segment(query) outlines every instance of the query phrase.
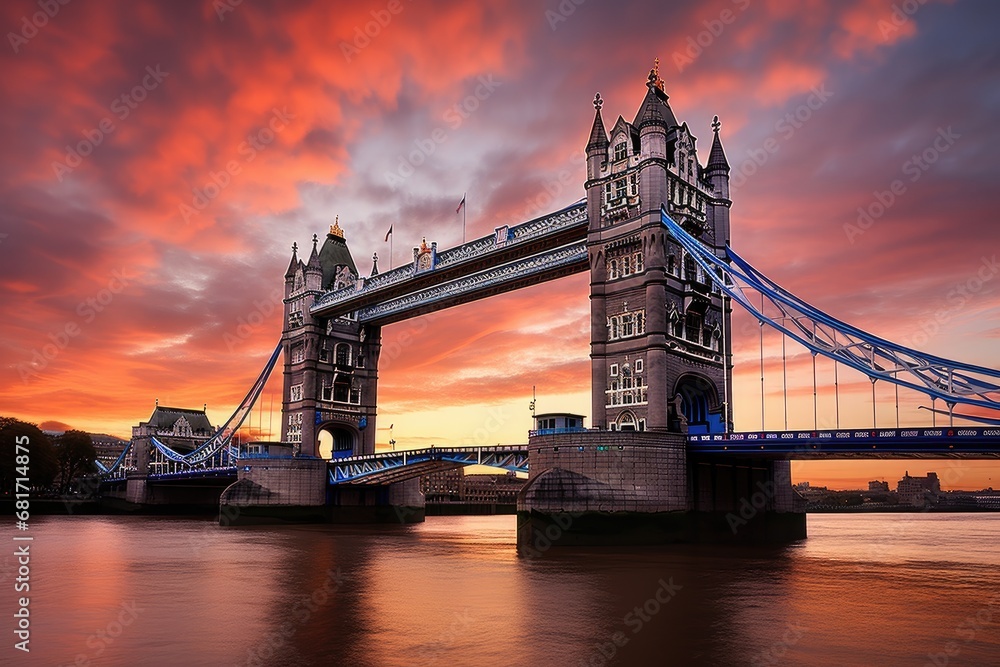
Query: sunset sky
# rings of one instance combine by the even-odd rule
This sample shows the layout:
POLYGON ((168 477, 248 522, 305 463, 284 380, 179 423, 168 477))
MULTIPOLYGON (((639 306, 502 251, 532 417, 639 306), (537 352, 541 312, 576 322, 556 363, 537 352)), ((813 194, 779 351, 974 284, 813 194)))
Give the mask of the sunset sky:
MULTIPOLYGON (((303 249, 338 217, 360 272, 368 275, 374 251, 389 265, 385 232, 393 226, 394 266, 403 263, 424 235, 444 249, 462 241, 462 220, 454 211, 466 191, 469 238, 568 205, 583 196, 584 158, 596 91, 603 95, 605 124, 635 115, 655 56, 675 115, 690 125, 705 163, 715 113, 733 170, 733 247, 778 282, 827 312, 883 337, 972 363, 1000 367, 1000 188, 1000 50, 996 37, 1000 7, 991 2, 724 0, 693 2, 512 1, 446 2, 70 2, 48 18, 33 1, 15 0, 1 7, 0 170, 0 413, 43 424, 123 435, 160 404, 197 408, 207 402, 213 423, 222 423, 242 397, 281 335, 280 309, 274 304, 294 241, 303 249)), ((401 445, 525 443, 533 384, 540 409, 590 413, 588 276, 579 275, 385 328, 379 392, 379 443, 394 437, 401 445)), ((760 429, 759 337, 756 323, 736 314, 736 428, 760 429)), ((944 462, 798 463, 794 477, 840 488, 946 468, 944 462)), ((813 425, 811 358, 800 353, 788 362, 791 428, 813 425)), ((842 425, 871 427, 870 382, 841 372, 842 425)), ((783 427, 780 338, 767 334, 767 427, 783 427)), ((964 463, 948 488, 1000 487, 1000 462, 964 463)), ((252 426, 277 433, 281 377, 278 373, 252 426)), ((930 424, 917 396, 901 396, 903 424, 930 424)), ((880 386, 879 425, 895 426, 892 389, 880 386)), ((833 390, 820 389, 821 425, 832 426, 833 390)), ((820 385, 832 385, 833 365, 820 361, 820 385)))

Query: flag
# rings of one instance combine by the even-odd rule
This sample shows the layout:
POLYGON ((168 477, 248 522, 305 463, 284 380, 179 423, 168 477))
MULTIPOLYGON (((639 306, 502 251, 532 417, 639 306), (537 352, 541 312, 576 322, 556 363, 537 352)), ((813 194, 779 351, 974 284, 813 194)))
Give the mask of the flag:
POLYGON ((460 203, 456 209, 456 214, 460 213, 465 205, 466 203, 466 197, 467 196, 463 195, 463 198, 460 203))
POLYGON ((388 242, 393 232, 393 227, 391 224, 390 227, 385 237, 385 242, 388 242))

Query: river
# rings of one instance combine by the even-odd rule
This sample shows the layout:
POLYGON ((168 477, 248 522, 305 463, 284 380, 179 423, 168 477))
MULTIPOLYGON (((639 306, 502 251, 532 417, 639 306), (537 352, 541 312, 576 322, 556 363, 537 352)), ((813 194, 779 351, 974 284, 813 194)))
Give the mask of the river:
POLYGON ((406 526, 324 526, 221 528, 210 521, 148 517, 33 517, 30 568, 30 654, 14 650, 14 628, 16 558, 0 557, 8 628, 0 662, 15 665, 291 665, 412 666, 521 665, 549 667, 595 665, 1000 665, 1000 514, 809 515, 809 539, 785 548, 678 547, 551 550, 541 558, 525 559, 515 556, 515 517, 432 517, 422 524, 406 526))

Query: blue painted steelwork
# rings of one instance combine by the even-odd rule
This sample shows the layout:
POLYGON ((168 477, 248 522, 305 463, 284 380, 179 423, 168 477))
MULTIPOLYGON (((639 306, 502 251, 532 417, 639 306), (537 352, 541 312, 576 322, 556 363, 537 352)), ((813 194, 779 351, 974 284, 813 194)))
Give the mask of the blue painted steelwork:
POLYGON ((945 401, 949 408, 963 404, 1000 412, 1000 371, 946 359, 914 350, 875 336, 826 314, 791 294, 762 274, 727 246, 726 258, 718 257, 681 227, 661 207, 661 220, 671 235, 702 268, 717 287, 758 319, 809 349, 814 355, 819 354, 862 372, 874 382, 882 380, 913 389, 933 398, 945 401), (747 292, 759 294, 782 314, 778 319, 766 316, 747 292))
POLYGON ((98 460, 95 461, 98 471, 101 476, 112 475, 121 469, 121 467, 132 447, 134 441, 130 441, 109 468, 98 460))
POLYGON ((902 455, 909 456, 932 455, 941 456, 962 455, 967 457, 1000 458, 1000 427, 948 427, 943 428, 854 429, 807 431, 772 431, 688 436, 688 452, 699 454, 722 454, 742 456, 787 454, 787 458, 846 455, 902 455))
MULTIPOLYGON (((506 250, 513 246, 548 236, 587 222, 587 217, 585 201, 581 200, 565 208, 509 228, 506 241, 498 245, 495 234, 475 239, 456 247, 438 253, 434 267, 437 270, 475 261, 501 250, 506 250)), ((365 295, 374 294, 409 280, 417 274, 413 262, 367 278, 359 278, 359 283, 323 294, 311 308, 312 312, 323 311, 365 295)))
POLYGON ((479 292, 498 286, 512 283, 568 266, 586 266, 588 254, 586 241, 581 241, 536 255, 470 274, 395 298, 391 298, 356 310, 358 322, 368 322, 385 318, 449 299, 479 292))
POLYGON ((568 433, 576 433, 587 432, 588 429, 581 427, 561 427, 559 428, 535 429, 529 431, 529 437, 544 435, 552 435, 568 433))
MULTIPOLYGON (((527 472, 528 451, 526 446, 494 446, 490 447, 434 447, 416 450, 408 450, 360 456, 331 461, 329 465, 329 480, 331 484, 373 483, 376 477, 391 473, 402 472, 403 468, 413 467, 413 477, 423 474, 427 464, 456 464, 452 467, 471 465, 485 465, 518 472, 527 472)), ((394 480, 399 481, 407 477, 393 474, 394 480)))
POLYGON ((187 479, 209 479, 222 478, 235 479, 237 475, 237 467, 234 465, 225 467, 213 468, 180 470, 173 472, 147 475, 146 479, 152 481, 182 480, 187 479))

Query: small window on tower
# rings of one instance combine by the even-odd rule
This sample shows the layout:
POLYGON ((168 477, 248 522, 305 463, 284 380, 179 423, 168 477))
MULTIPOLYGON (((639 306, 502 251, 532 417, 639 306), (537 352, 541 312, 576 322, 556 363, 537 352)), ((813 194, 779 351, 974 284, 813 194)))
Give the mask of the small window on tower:
POLYGON ((613 378, 614 377, 618 375, 618 364, 611 364, 610 369, 610 374, 613 378))
POLYGON ((614 146, 614 152, 613 159, 616 161, 624 159, 627 157, 627 141, 621 141, 614 146))

